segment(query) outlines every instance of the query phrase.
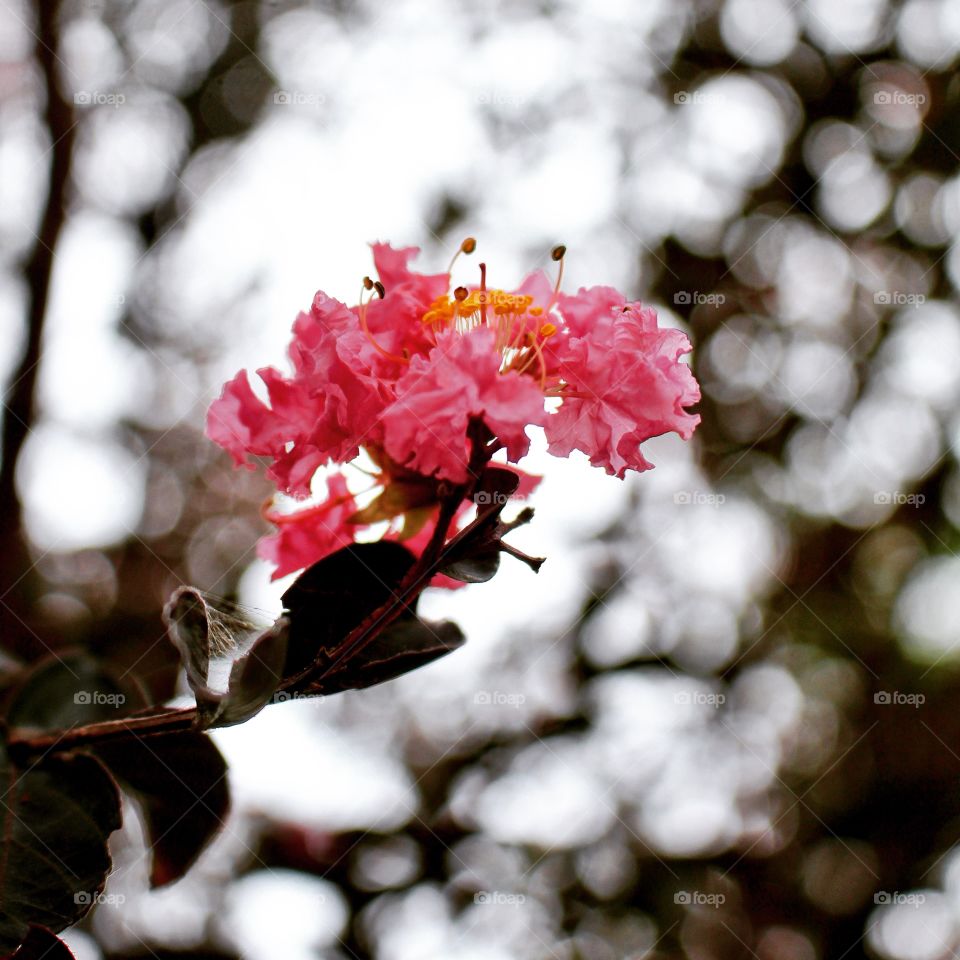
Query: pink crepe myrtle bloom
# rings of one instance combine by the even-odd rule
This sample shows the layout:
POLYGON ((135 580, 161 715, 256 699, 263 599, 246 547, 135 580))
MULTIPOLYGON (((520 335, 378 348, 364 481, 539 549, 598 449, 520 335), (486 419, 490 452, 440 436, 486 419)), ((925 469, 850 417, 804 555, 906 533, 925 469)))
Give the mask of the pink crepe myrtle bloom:
MULTIPOLYGON (((699 386, 681 357, 692 348, 682 331, 660 328, 654 311, 608 287, 583 288, 571 295, 560 292, 565 248, 555 248, 553 258, 561 267, 555 284, 541 270, 529 275, 515 292, 487 287, 484 263, 479 286, 451 288, 450 272, 420 275, 408 266, 418 249, 372 244, 377 281, 365 278, 359 304, 350 307, 318 291, 309 310, 296 317, 289 352, 292 374, 266 367, 257 371, 267 391, 268 403, 258 399, 244 370, 226 384, 208 412, 207 435, 226 449, 237 463, 252 467, 251 456, 270 459, 268 474, 280 491, 298 499, 310 496, 312 480, 321 465, 350 463, 363 449, 378 466, 379 495, 361 511, 341 479, 328 479, 327 500, 288 515, 270 511, 267 515, 279 530, 261 544, 261 554, 276 564, 278 575, 296 570, 349 541, 365 526, 386 520, 389 534, 415 544, 432 525, 442 487, 466 483, 471 450, 469 424, 481 421, 511 464, 519 461, 529 450, 528 425, 544 427, 551 453, 564 457, 577 450, 615 476, 652 467, 640 451, 643 441, 671 431, 688 440, 700 418, 684 409, 700 400, 699 386)), ((472 253, 475 244, 470 238, 459 252, 472 253)))
POLYGON ((273 580, 309 566, 324 556, 355 541, 355 530, 349 525, 349 519, 357 510, 357 502, 347 486, 346 479, 340 474, 332 474, 327 481, 327 498, 320 503, 288 513, 271 510, 264 511, 265 518, 276 526, 277 532, 262 539, 257 546, 257 555, 275 565, 273 580))

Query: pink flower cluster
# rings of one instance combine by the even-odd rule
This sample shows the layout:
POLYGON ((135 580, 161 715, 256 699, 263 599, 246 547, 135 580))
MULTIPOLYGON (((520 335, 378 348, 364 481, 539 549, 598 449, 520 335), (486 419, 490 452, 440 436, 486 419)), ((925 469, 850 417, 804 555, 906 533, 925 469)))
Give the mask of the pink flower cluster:
MULTIPOLYGON (((330 463, 347 464, 365 450, 380 470, 376 480, 383 492, 361 511, 340 473, 329 476, 325 501, 287 514, 272 510, 267 515, 279 530, 261 543, 261 555, 277 564, 276 577, 301 568, 354 539, 365 526, 386 520, 391 533, 415 548, 429 533, 441 485, 466 482, 471 452, 468 426, 480 419, 513 464, 529 452, 528 424, 544 427, 550 452, 562 457, 580 449, 594 464, 621 478, 627 469, 644 470, 652 467, 640 451, 642 441, 671 431, 689 439, 700 418, 684 409, 700 400, 699 388, 689 368, 678 359, 691 349, 685 334, 675 329, 659 329, 655 310, 627 300, 611 287, 592 287, 567 296, 540 271, 531 274, 515 292, 486 288, 484 265, 480 287, 450 289, 450 274, 420 274, 408 267, 418 248, 396 249, 378 242, 372 245, 378 281, 364 280, 370 297, 352 308, 318 291, 309 312, 297 316, 289 349, 292 375, 270 367, 256 371, 270 396, 268 405, 257 397, 244 370, 227 384, 208 412, 207 435, 230 452, 238 466, 253 456, 271 458, 268 474, 280 491, 296 498, 308 497, 317 468, 330 463)), ((471 253, 474 243, 467 240, 461 250, 471 253)), ((554 256, 562 263, 563 247, 554 256)))

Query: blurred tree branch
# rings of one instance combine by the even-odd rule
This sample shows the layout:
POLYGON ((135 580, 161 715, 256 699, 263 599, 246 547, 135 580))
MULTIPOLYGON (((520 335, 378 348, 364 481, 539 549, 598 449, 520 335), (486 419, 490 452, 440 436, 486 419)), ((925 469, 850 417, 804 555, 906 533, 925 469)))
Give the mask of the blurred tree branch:
POLYGON ((26 627, 15 610, 22 605, 16 601, 29 594, 29 583, 25 572, 29 566, 28 550, 22 524, 22 507, 15 480, 17 462, 34 423, 36 411, 36 390, 45 315, 49 304, 55 250, 66 219, 66 205, 76 126, 72 105, 65 100, 57 83, 59 0, 47 0, 36 4, 36 59, 42 73, 46 94, 45 120, 50 137, 47 195, 35 244, 24 269, 28 286, 27 333, 25 348, 12 380, 2 411, 2 461, 0 465, 0 539, 4 544, 4 561, 0 576, 0 625, 7 649, 22 649, 26 627))

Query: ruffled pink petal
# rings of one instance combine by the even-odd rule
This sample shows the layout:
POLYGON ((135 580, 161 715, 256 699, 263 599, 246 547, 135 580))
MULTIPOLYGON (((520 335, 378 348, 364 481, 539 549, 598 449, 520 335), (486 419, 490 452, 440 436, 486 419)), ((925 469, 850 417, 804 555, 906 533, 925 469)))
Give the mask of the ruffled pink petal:
MULTIPOLYGON (((400 360, 387 357, 383 353, 392 354, 394 358, 428 353, 433 345, 432 332, 422 321, 423 314, 428 310, 433 299, 432 293, 409 283, 390 289, 383 299, 375 298, 367 305, 366 314, 368 328, 379 349, 363 334, 357 344, 357 351, 365 357, 368 368, 393 381, 403 372, 405 365, 400 360)), ((358 319, 356 326, 359 333, 360 327, 358 319)))
POLYGON ((550 452, 565 457, 575 448, 587 454, 592 463, 621 478, 627 469, 642 471, 651 467, 639 448, 644 441, 667 432, 676 432, 686 440, 699 422, 699 415, 689 413, 683 408, 700 400, 699 388, 688 366, 678 359, 692 348, 686 336, 678 330, 658 328, 654 310, 632 303, 616 313, 613 328, 598 327, 584 336, 571 338, 560 364, 561 375, 577 396, 566 397, 557 412, 549 420, 546 429, 550 452))
POLYGON ((538 270, 532 272, 525 277, 516 292, 533 298, 533 305, 546 309, 553 295, 554 284, 543 270, 538 270))
POLYGON ((242 370, 231 380, 225 384, 220 396, 209 407, 206 420, 206 433, 208 437, 229 452, 237 466, 245 464, 249 455, 260 456, 273 456, 282 447, 287 423, 281 422, 271 409, 264 405, 252 391, 246 370, 242 370))
POLYGON ((419 253, 419 247, 394 248, 390 244, 377 242, 371 244, 376 272, 380 280, 384 284, 388 296, 404 285, 409 287, 419 298, 427 303, 447 292, 449 284, 449 274, 424 275, 409 269, 408 262, 419 253))
POLYGON ((293 497, 302 498, 308 497, 311 492, 311 482, 317 470, 330 460, 327 453, 305 442, 300 442, 293 445, 291 449, 276 458, 267 471, 268 478, 273 481, 279 490, 293 497))
POLYGON ((516 463, 529 452, 530 443, 526 431, 528 425, 543 426, 547 421, 543 393, 539 385, 532 377, 513 372, 494 374, 481 388, 481 409, 476 410, 475 415, 481 416, 489 428, 506 448, 508 460, 516 463))
POLYGON ((590 288, 581 288, 576 295, 559 294, 557 301, 561 315, 571 336, 578 337, 596 335, 598 326, 608 326, 617 308, 622 308, 626 301, 624 296, 614 288, 605 286, 595 286, 590 288))
POLYGON ((410 260, 419 254, 420 248, 413 246, 395 248, 388 243, 380 242, 375 242, 370 244, 373 254, 374 263, 377 274, 383 284, 389 288, 399 285, 409 279, 412 273, 408 265, 410 260))
POLYGON ((335 347, 338 337, 357 327, 354 312, 342 302, 328 296, 322 291, 318 291, 315 295, 309 312, 300 312, 293 325, 293 338, 288 350, 296 372, 302 375, 316 374, 335 347))
POLYGON ((356 511, 357 505, 341 475, 335 474, 328 479, 327 486, 328 497, 324 502, 289 514, 274 514, 269 517, 277 527, 277 533, 261 539, 257 547, 258 556, 276 565, 271 579, 276 579, 309 566, 338 549, 354 541, 357 526, 346 521, 356 511))
POLYGON ((392 390, 380 367, 380 356, 361 330, 355 308, 348 308, 342 303, 319 292, 315 297, 309 313, 301 313, 294 326, 294 338, 290 351, 295 370, 295 379, 305 401, 302 409, 300 442, 305 444, 306 455, 318 451, 323 454, 321 462, 328 459, 341 463, 356 456, 363 442, 372 442, 370 431, 387 402, 392 400, 392 390))
POLYGON ((530 449, 525 429, 528 424, 543 424, 546 418, 541 390, 531 378, 515 373, 500 374, 501 357, 494 349, 494 336, 491 330, 479 329, 466 334, 446 333, 438 339, 436 348, 427 357, 413 356, 408 370, 396 384, 397 399, 383 414, 384 438, 387 451, 395 461, 424 475, 432 475, 459 483, 466 479, 469 456, 468 426, 471 417, 480 417, 506 447, 509 459, 517 461, 530 449))

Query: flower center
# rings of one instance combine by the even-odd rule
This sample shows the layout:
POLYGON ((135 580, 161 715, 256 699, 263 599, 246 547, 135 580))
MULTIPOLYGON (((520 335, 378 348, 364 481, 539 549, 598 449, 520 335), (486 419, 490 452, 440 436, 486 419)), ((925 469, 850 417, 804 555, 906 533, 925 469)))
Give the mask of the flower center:
MULTIPOLYGON (((548 320, 558 295, 563 274, 563 259, 567 248, 560 245, 553 248, 550 258, 559 264, 557 279, 550 301, 546 306, 536 305, 530 295, 486 288, 486 263, 479 263, 481 278, 480 287, 471 291, 462 286, 435 299, 424 313, 421 322, 433 330, 434 340, 439 333, 451 330, 464 335, 480 327, 494 331, 494 348, 501 358, 500 373, 514 372, 538 375, 542 389, 547 387, 547 366, 543 351, 544 342, 557 333, 557 325, 548 320)), ((359 304, 359 319, 365 336, 382 355, 394 361, 409 363, 406 349, 403 356, 392 354, 379 343, 369 330, 366 314, 369 299, 364 301, 363 292, 385 296, 383 283, 364 277, 359 304)), ((477 241, 469 237, 464 240, 451 260, 447 270, 448 276, 460 254, 473 254, 477 241)))
POLYGON ((432 327, 436 333, 452 329, 462 334, 484 327, 494 332, 494 348, 502 357, 500 372, 533 372, 538 365, 542 380, 546 375, 542 344, 558 330, 553 322, 544 322, 544 308, 534 304, 531 295, 510 293, 500 289, 489 290, 482 288, 468 292, 464 287, 457 287, 452 298, 449 294, 435 299, 422 318, 423 323, 432 327))
POLYGON ((435 299, 422 318, 423 323, 432 325, 438 332, 452 328, 461 334, 485 326, 494 330, 497 335, 497 347, 502 353, 519 345, 528 334, 534 333, 545 338, 556 332, 555 324, 543 322, 544 308, 534 304, 530 295, 510 293, 500 289, 467 291, 464 287, 458 287, 451 298, 449 294, 435 299))
MULTIPOLYGON (((481 281, 480 287, 471 291, 462 286, 455 288, 452 298, 449 293, 435 299, 425 313, 421 322, 432 327, 436 333, 452 329, 463 334, 482 327, 493 330, 495 337, 494 349, 502 356, 500 372, 539 373, 541 385, 545 386, 547 376, 545 359, 542 351, 543 343, 557 332, 557 326, 545 318, 549 316, 558 291, 562 273, 562 259, 566 248, 555 247, 551 257, 560 263, 560 270, 551 302, 545 307, 536 304, 530 295, 509 292, 498 288, 486 289, 486 264, 480 263, 481 281)), ((470 253, 474 248, 467 239, 458 252, 470 253)))

